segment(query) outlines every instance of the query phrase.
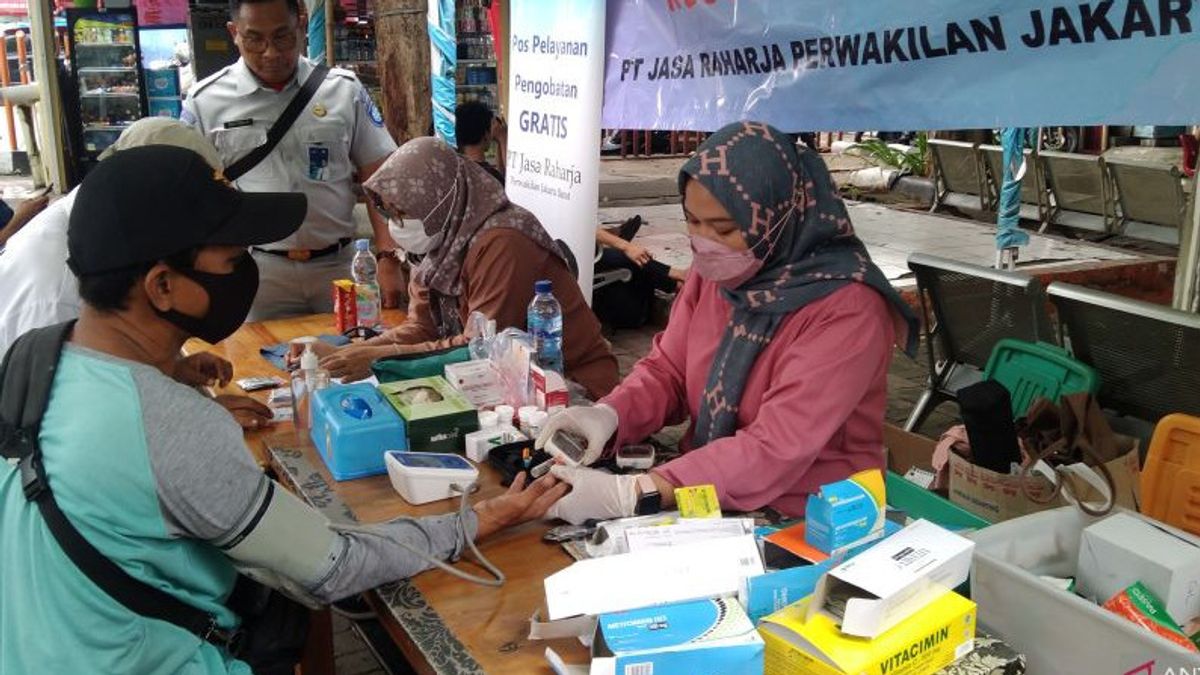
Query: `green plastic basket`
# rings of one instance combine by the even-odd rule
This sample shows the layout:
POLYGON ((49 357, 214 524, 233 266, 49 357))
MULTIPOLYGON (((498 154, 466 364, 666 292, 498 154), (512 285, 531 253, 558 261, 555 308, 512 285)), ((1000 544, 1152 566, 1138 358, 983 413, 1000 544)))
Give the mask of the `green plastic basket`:
POLYGON ((1066 350, 1048 343, 1033 343, 1012 339, 1003 339, 998 342, 991 355, 984 372, 984 379, 997 381, 1009 391, 1012 401, 1014 418, 1023 417, 1036 399, 1045 398, 1057 403, 1064 394, 1083 392, 1096 393, 1099 389, 1099 377, 1093 368, 1071 357, 1066 350))
POLYGON ((904 511, 913 519, 924 519, 947 529, 958 531, 982 529, 992 524, 967 511, 934 493, 915 485, 894 472, 888 471, 886 477, 886 491, 888 504, 894 508, 904 511))

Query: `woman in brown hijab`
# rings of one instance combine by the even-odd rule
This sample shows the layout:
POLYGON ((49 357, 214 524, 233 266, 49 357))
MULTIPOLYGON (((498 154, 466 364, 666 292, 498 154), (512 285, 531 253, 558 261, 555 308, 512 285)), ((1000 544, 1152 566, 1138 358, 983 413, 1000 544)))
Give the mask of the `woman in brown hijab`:
POLYGON ((437 350, 468 343, 464 328, 469 313, 477 310, 495 321, 499 330, 509 327, 526 328, 526 313, 536 280, 549 279, 563 311, 563 343, 566 377, 582 385, 594 399, 607 394, 618 382, 617 363, 559 248, 532 213, 508 201, 501 185, 474 162, 466 161, 442 141, 428 137, 411 140, 395 152, 363 186, 382 212, 396 223, 403 216, 422 221, 427 252, 410 282, 410 302, 405 322, 375 338, 325 353, 320 364, 334 376, 357 380, 369 376, 372 361, 388 356, 437 350))

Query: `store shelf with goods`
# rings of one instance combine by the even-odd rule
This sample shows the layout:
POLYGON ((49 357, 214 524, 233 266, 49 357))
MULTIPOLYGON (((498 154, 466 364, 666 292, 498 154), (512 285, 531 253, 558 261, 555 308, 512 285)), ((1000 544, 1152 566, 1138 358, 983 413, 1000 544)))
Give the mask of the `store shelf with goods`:
POLYGON ((65 111, 65 118, 73 138, 70 149, 76 177, 82 177, 95 163, 99 155, 134 121, 146 116, 147 107, 141 59, 136 11, 131 8, 74 8, 66 10, 68 47, 71 71, 69 87, 76 92, 76 105, 65 111))

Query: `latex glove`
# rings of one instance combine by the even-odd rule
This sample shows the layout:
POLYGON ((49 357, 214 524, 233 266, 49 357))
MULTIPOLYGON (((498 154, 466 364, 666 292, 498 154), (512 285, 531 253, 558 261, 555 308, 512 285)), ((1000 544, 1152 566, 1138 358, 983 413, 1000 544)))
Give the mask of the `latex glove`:
POLYGON ((554 433, 561 430, 571 432, 585 440, 586 444, 584 456, 581 461, 577 462, 547 447, 547 451, 568 465, 592 465, 602 456, 605 447, 618 429, 618 416, 613 408, 602 403, 592 406, 582 406, 570 407, 553 415, 547 422, 535 443, 536 449, 543 449, 554 433))
POLYGON ((589 468, 557 465, 550 470, 553 476, 572 486, 571 491, 548 509, 547 516, 564 520, 572 524, 581 524, 590 519, 606 520, 633 516, 637 505, 638 493, 635 475, 616 475, 589 468))

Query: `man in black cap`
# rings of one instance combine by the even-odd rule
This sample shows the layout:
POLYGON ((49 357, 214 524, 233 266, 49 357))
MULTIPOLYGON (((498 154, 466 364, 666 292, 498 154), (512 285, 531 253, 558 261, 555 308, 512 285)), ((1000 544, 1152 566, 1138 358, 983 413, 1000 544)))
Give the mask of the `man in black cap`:
MULTIPOLYGON (((211 400, 170 378, 181 345, 192 336, 218 343, 241 325, 255 295, 259 275, 246 247, 289 236, 303 221, 306 198, 297 194, 241 193, 230 187, 194 152, 165 145, 126 150, 98 165, 82 183, 68 227, 69 264, 79 278, 84 309, 59 358, 48 404, 37 435, 45 476, 57 506, 87 543, 131 577, 211 616, 217 630, 195 632, 137 612, 92 581, 65 552, 44 514, 45 504, 22 471, 6 462, 0 465, 0 672, 249 672, 229 652, 222 636, 237 626, 238 618, 225 604, 236 578, 235 566, 264 569, 286 585, 328 602, 421 571, 437 560, 455 557, 468 540, 541 515, 567 488, 550 479, 482 502, 459 514, 403 520, 351 530, 333 528, 325 518, 264 476, 249 458, 238 425, 211 400)), ((22 335, 9 354, 19 354, 53 327, 22 335)))

